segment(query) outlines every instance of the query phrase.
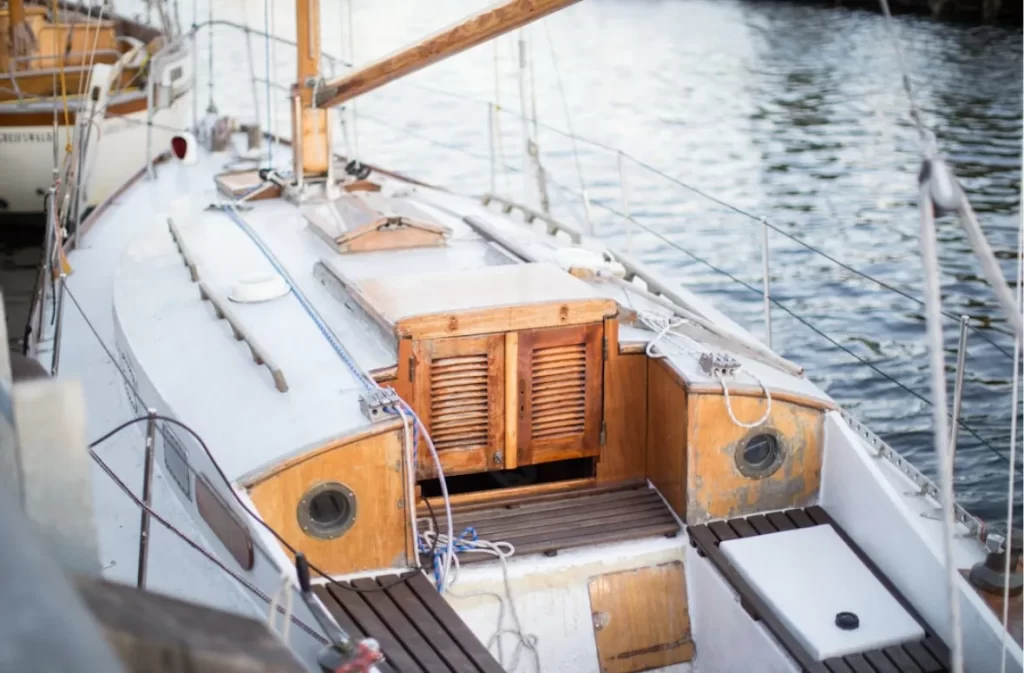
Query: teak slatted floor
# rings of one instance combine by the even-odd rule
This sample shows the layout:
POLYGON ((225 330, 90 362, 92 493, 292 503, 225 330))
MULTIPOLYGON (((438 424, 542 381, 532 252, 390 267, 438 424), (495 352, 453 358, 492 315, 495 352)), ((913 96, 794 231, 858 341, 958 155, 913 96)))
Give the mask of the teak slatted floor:
MULTIPOLYGON (((480 539, 494 542, 503 541, 514 545, 516 557, 533 553, 554 554, 563 549, 638 539, 659 535, 674 536, 681 528, 657 491, 642 483, 625 486, 597 487, 561 493, 511 498, 503 501, 452 507, 454 529, 456 536, 471 526, 480 539)), ((492 555, 467 552, 458 554, 461 564, 495 559, 492 555)), ((432 560, 426 555, 421 559, 425 567, 431 567, 432 560)))
POLYGON ((889 580, 820 506, 808 507, 687 527, 691 543, 723 574, 740 596, 742 605, 753 618, 761 620, 805 673, 947 673, 949 669, 949 652, 944 643, 932 632, 914 609, 889 580), (762 535, 818 525, 830 525, 842 539, 901 605, 925 629, 926 637, 920 641, 828 659, 823 662, 816 661, 739 573, 718 547, 721 541, 762 535))
POLYGON ((354 638, 373 637, 379 642, 387 662, 379 666, 382 673, 504 673, 503 669, 420 571, 412 571, 404 574, 317 585, 313 591, 345 631, 354 638))

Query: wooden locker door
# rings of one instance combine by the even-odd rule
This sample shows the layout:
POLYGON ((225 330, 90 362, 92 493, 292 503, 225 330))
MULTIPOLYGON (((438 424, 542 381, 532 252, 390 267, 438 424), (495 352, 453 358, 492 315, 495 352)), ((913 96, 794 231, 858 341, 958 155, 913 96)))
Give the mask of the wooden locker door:
MULTIPOLYGON (((505 397, 504 384, 504 335, 439 339, 413 343, 412 401, 411 405, 426 426, 434 442, 445 476, 501 469, 504 444, 505 397)), ((426 444, 419 442, 417 475, 419 479, 436 477, 436 470, 426 444)))
POLYGON ((525 465, 599 454, 603 403, 603 324, 588 325, 534 330, 520 333, 516 376, 518 383, 518 464, 525 465))

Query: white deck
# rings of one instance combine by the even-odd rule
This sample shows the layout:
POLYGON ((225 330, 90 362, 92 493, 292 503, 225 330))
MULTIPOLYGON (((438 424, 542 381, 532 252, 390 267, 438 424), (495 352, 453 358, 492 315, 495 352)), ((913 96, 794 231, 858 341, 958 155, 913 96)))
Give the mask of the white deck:
MULTIPOLYGON (((205 438, 217 462, 236 485, 271 464, 367 424, 358 410, 359 380, 334 350, 292 293, 263 304, 227 304, 244 328, 260 342, 285 375, 290 390, 278 392, 266 368, 255 364, 249 352, 199 294, 170 235, 166 217, 173 217, 196 261, 201 279, 215 294, 225 298, 240 278, 272 268, 255 243, 224 213, 206 207, 222 199, 212 190, 213 176, 223 168, 228 156, 201 154, 198 166, 163 165, 155 182, 141 181, 110 207, 70 258, 75 271, 67 283, 104 341, 122 363, 127 362, 148 405, 188 423, 205 438)), ((376 176, 392 194, 403 193, 425 213, 454 232, 446 247, 341 255, 308 229, 299 209, 281 200, 258 201, 239 213, 276 257, 361 369, 388 367, 396 363, 395 346, 354 302, 321 283, 313 273, 321 260, 350 278, 369 280, 393 271, 406 277, 445 270, 476 270, 519 263, 468 228, 461 217, 473 214, 524 245, 541 261, 564 267, 560 244, 467 198, 376 176)), ((66 305, 60 375, 82 379, 86 388, 90 436, 98 436, 142 411, 125 393, 126 385, 70 300, 66 305)), ((242 613, 263 614, 266 606, 155 524, 150 573, 151 588, 242 613)), ((126 582, 134 581, 138 512, 97 469, 95 478, 101 552, 107 576, 126 582)), ((597 564, 610 549, 599 547, 551 559, 515 558, 517 591, 531 592, 522 618, 535 620, 543 642, 546 631, 580 639, 586 633, 577 613, 585 607, 576 588, 572 624, 543 617, 558 607, 554 595, 529 589, 545 581, 538 569, 572 574, 573 558, 597 564)), ((826 447, 822 498, 848 531, 889 573, 886 549, 870 550, 860 534, 856 496, 869 490, 861 483, 853 494, 843 491, 847 462, 870 461, 856 437, 840 439, 833 429, 826 439, 842 448, 826 447)), ((901 538, 901 560, 933 566, 937 556, 936 526, 920 523, 920 500, 870 470, 860 477, 878 487, 891 530, 908 521, 919 536, 901 538)), ((225 556, 217 541, 205 537, 182 500, 160 464, 157 471, 154 506, 186 534, 225 556)), ((133 428, 100 447, 99 452, 131 484, 141 483, 142 437, 133 428)), ((828 400, 827 396, 807 380, 734 353, 743 366, 772 390, 828 400)), ((259 561, 250 578, 268 594, 274 592, 287 559, 259 528, 253 532, 259 561)), ((604 281, 592 281, 587 291, 635 309, 653 309, 651 302, 604 281)), ((696 352, 669 348, 669 360, 689 383, 714 383, 698 369, 696 352)), ((467 569, 459 587, 502 588, 500 567, 492 565, 467 569)), ((978 598, 966 598, 965 619, 991 643, 993 617, 978 598)), ((721 329, 738 335, 740 328, 683 287, 675 290, 721 329)), ((677 541, 640 541, 627 551, 632 555, 681 554, 677 541)), ((481 637, 490 629, 489 609, 478 602, 459 607, 481 637)), ((900 588, 936 622, 937 607, 920 587, 910 591, 900 588)), ((291 644, 308 663, 315 649, 312 640, 293 627, 291 644)), ((637 326, 620 330, 620 343, 644 343, 655 335, 637 326)), ((976 540, 958 541, 961 563, 981 557, 976 540)), ((209 474, 212 468, 193 445, 188 459, 209 474)), ((591 671, 590 661, 578 658, 570 670, 591 671)), ((275 156, 287 163, 287 148, 275 148, 275 156)), ((45 341, 41 360, 50 361, 45 341)), ((631 562, 616 555, 617 566, 631 562)), ((1010 649, 1020 662, 1020 648, 1010 649)))

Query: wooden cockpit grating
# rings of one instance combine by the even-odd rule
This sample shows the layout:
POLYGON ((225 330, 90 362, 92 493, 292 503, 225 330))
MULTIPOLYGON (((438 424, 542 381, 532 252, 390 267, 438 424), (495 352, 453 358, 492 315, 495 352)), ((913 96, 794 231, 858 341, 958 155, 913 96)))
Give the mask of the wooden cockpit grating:
MULTIPOLYGON (((453 521, 456 534, 472 526, 479 538, 493 542, 504 541, 514 545, 516 556, 535 553, 554 554, 561 550, 591 545, 618 542, 662 535, 673 536, 679 532, 679 525, 656 490, 642 483, 623 486, 595 487, 562 493, 530 496, 452 507, 453 521)), ((463 553, 459 555, 460 563, 494 560, 490 554, 463 553)), ((423 563, 429 567, 433 560, 423 556, 423 563)), ((421 508, 418 514, 422 517, 429 512, 421 508)))
POLYGON ((370 637, 378 641, 386 660, 378 669, 383 673, 504 673, 500 665, 420 571, 413 571, 402 575, 339 582, 345 589, 333 583, 316 585, 314 592, 338 623, 351 637, 359 639, 370 637))
POLYGON ((712 522, 688 527, 691 544, 714 565, 740 596, 741 604, 751 617, 762 622, 805 673, 947 673, 950 669, 948 648, 928 627, 926 623, 890 581, 831 517, 819 505, 712 522), (817 661, 737 570, 718 546, 724 541, 828 524, 906 611, 923 627, 926 635, 923 640, 817 661))

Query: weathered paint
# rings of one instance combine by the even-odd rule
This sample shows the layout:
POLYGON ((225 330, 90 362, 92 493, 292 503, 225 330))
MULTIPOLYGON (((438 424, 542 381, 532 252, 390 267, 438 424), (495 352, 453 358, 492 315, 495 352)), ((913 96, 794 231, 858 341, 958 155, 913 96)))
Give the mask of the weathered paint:
MULTIPOLYGON (((753 429, 741 427, 731 420, 722 395, 689 395, 687 433, 688 478, 686 519, 688 524, 704 523, 710 520, 811 504, 816 500, 820 482, 823 415, 821 411, 773 399, 770 417, 763 425, 753 429), (783 457, 781 465, 771 476, 750 479, 738 470, 735 455, 748 436, 771 430, 782 440, 783 457)), ((764 414, 766 400, 748 397, 731 397, 730 401, 734 415, 739 421, 750 422, 764 414)))

